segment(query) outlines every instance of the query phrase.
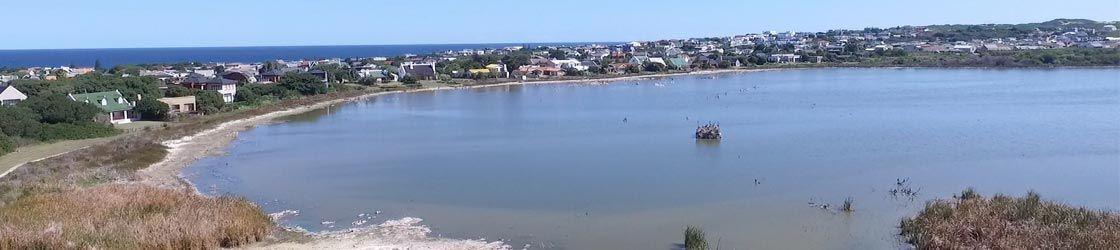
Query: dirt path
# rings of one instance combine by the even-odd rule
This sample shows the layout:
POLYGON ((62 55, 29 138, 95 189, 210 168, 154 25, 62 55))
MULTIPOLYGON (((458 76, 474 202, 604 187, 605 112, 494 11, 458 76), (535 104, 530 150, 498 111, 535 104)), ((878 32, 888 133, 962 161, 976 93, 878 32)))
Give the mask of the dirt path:
POLYGON ((3 177, 25 164, 41 160, 76 150, 107 142, 117 138, 118 136, 95 138, 90 139, 62 141, 51 143, 20 147, 15 151, 0 157, 0 177, 3 177))

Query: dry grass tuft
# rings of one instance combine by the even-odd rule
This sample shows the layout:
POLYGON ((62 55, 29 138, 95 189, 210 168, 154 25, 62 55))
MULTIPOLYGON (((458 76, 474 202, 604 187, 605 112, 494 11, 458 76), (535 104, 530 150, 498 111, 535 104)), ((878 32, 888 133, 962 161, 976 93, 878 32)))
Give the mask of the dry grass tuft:
POLYGON ((259 241, 273 228, 272 222, 258 207, 242 199, 225 197, 213 198, 199 196, 188 192, 137 185, 106 184, 96 187, 65 192, 28 196, 0 208, 0 249, 22 249, 33 248, 46 249, 69 248, 146 249, 196 249, 239 246, 259 241))
POLYGON ((1083 208, 1076 208, 1061 204, 1042 200, 1037 193, 1031 192, 1025 197, 1020 198, 997 195, 991 198, 983 198, 969 189, 956 199, 930 201, 916 218, 903 219, 901 223, 901 234, 912 244, 922 249, 960 249, 964 248, 999 249, 1120 249, 1120 216, 1104 211, 1096 211, 1083 208))

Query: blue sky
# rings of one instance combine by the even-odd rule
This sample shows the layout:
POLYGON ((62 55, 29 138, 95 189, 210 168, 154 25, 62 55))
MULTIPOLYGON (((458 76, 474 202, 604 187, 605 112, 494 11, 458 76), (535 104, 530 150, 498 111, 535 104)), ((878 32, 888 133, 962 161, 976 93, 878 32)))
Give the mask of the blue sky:
POLYGON ((822 31, 827 29, 958 23, 1015 23, 1044 21, 1056 18, 1087 18, 1100 21, 1120 19, 1120 0, 1041 1, 1037 0, 953 0, 919 1, 875 0, 847 1, 757 1, 739 0, 611 1, 603 0, 535 1, 493 0, 486 1, 412 0, 385 1, 363 0, 97 0, 36 0, 32 1, 8 1, 0 5, 0 16, 8 26, 0 44, 0 49, 169 47, 222 46, 324 45, 537 42, 622 41, 731 35, 767 31, 822 31))

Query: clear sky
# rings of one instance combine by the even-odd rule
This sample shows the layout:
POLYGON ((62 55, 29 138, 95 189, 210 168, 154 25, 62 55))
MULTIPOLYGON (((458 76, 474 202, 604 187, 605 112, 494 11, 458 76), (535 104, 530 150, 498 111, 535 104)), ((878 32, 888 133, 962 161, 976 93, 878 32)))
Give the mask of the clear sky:
POLYGON ((483 1, 421 0, 376 1, 370 0, 34 0, 30 1, 6 1, 0 5, 0 17, 8 26, 0 37, 0 49, 161 47, 402 44, 623 41, 732 35, 765 31, 820 31, 837 28, 885 27, 903 25, 1041 22, 1057 18, 1086 18, 1101 21, 1120 20, 1120 0, 958 0, 908 1, 890 0, 826 1, 672 0, 614 1, 600 0, 542 1, 488 0, 483 1))

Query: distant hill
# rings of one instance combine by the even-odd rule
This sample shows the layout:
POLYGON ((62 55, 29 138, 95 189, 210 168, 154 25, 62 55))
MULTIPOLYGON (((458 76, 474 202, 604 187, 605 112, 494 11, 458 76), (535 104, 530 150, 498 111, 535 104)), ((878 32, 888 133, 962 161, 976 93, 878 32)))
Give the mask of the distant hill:
POLYGON ((1021 36, 1036 32, 1063 32, 1077 30, 1093 33, 1098 32, 1109 34, 1113 37, 1119 32, 1105 29, 1105 25, 1112 25, 1116 26, 1118 22, 1101 22, 1085 19, 1056 19, 1054 20, 1038 23, 1014 24, 968 24, 936 25, 924 26, 929 30, 931 35, 935 37, 952 40, 961 40, 984 39, 1006 37, 1014 37, 1021 36))

